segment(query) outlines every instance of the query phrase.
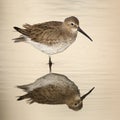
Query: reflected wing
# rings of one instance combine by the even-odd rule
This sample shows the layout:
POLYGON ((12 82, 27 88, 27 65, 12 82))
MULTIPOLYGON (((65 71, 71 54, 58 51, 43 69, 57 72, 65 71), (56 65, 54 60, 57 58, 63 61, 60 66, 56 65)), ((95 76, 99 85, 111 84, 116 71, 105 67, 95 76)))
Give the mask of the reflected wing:
POLYGON ((46 104, 63 104, 64 102, 65 97, 66 97, 64 89, 60 87, 53 85, 48 85, 43 87, 35 89, 34 90, 29 92, 28 94, 32 101, 35 102, 46 104))

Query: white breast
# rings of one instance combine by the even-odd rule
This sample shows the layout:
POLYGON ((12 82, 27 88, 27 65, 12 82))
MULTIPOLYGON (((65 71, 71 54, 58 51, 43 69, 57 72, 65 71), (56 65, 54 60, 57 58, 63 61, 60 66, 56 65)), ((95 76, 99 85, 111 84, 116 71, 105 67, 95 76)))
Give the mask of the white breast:
POLYGON ((64 89, 64 87, 69 86, 67 85, 72 86, 73 86, 73 82, 70 81, 66 76, 54 73, 49 73, 51 74, 48 74, 42 77, 37 79, 34 83, 27 85, 28 91, 31 91, 37 88, 44 87, 50 85, 58 86, 64 89))
POLYGON ((63 51, 73 43, 66 43, 62 42, 58 44, 54 45, 50 45, 52 46, 48 45, 50 46, 36 42, 33 41, 29 38, 27 38, 26 42, 29 43, 36 48, 45 53, 49 55, 51 55, 62 52, 63 51))

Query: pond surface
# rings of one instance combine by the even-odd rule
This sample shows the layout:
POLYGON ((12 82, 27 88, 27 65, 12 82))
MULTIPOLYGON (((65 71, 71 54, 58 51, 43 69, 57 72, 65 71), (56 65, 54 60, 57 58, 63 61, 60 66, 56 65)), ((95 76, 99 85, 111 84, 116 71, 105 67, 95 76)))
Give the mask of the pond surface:
POLYGON ((27 0, 0 0, 0 42, 1 40, 0 49, 0 120, 5 120, 70 120, 119 120, 120 116, 120 37, 120 4, 119 0, 91 0, 89 1, 81 0, 27 0), (96 89, 84 100, 84 106, 82 110, 75 112, 69 109, 68 109, 66 105, 43 105, 35 103, 31 105, 24 101, 19 102, 16 100, 18 95, 22 95, 25 93, 21 90, 16 88, 17 85, 21 85, 30 83, 49 72, 47 63, 48 61, 48 56, 34 48, 30 45, 25 43, 21 43, 17 44, 13 43, 12 39, 20 35, 13 30, 13 26, 17 26, 21 27, 23 23, 28 23, 33 24, 53 20, 63 21, 66 17, 75 15, 79 19, 81 28, 95 41, 91 42, 85 37, 82 34, 78 33, 77 40, 65 51, 59 54, 52 56, 52 59, 54 63, 53 68, 53 72, 66 75, 70 79, 78 86, 81 91, 81 95, 85 93, 93 87, 96 89))

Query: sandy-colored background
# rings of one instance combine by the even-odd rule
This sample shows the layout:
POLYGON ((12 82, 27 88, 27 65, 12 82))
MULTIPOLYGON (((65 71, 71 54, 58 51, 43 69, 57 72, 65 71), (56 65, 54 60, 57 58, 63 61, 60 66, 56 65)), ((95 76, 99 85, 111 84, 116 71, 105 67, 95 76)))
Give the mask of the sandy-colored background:
POLYGON ((52 0, 0 0, 0 120, 74 120, 120 120, 120 4, 119 0, 52 0), (92 93, 84 102, 84 106, 81 111, 75 112, 69 109, 64 105, 58 105, 54 106, 37 104, 37 103, 30 105, 23 101, 20 102, 16 101, 16 97, 25 93, 15 87, 16 85, 27 84, 48 73, 48 65, 46 64, 48 61, 48 56, 37 50, 31 46, 27 44, 23 43, 15 44, 11 39, 18 36, 20 34, 13 30, 12 26, 22 26, 22 24, 27 23, 32 24, 52 20, 59 20, 63 21, 67 17, 73 15, 79 18, 81 28, 93 38, 94 42, 91 42, 85 37, 79 33, 76 42, 64 52, 60 54, 54 55, 52 58, 54 63, 53 67, 53 71, 67 76, 77 84, 81 90, 82 95, 84 93, 94 86, 97 88, 92 93))

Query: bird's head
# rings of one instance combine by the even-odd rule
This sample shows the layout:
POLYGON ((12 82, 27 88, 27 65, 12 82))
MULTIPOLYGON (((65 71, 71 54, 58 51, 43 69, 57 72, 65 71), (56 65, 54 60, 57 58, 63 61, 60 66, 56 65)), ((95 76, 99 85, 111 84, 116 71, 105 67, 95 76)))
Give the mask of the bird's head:
POLYGON ((74 16, 70 16, 72 17, 69 17, 64 20, 64 24, 65 26, 68 30, 69 31, 72 33, 77 33, 77 31, 81 32, 82 34, 86 36, 86 37, 92 41, 94 41, 82 30, 79 26, 79 20, 74 16))
POLYGON ((71 102, 68 106, 69 108, 75 111, 76 111, 80 110, 83 106, 83 102, 80 100, 80 96, 79 98, 74 100, 75 101, 71 101, 71 102))

